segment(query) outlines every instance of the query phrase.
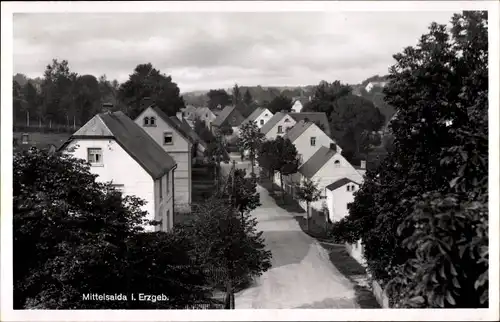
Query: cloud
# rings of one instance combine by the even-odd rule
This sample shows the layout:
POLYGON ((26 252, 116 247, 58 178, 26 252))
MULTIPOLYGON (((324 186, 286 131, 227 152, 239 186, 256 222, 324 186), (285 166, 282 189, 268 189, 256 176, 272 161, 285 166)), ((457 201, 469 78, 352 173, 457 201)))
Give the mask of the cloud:
POLYGON ((294 85, 315 84, 323 79, 331 81, 338 79, 345 82, 356 83, 375 74, 385 74, 393 62, 392 55, 410 45, 414 45, 432 22, 448 23, 453 12, 341 12, 205 13, 167 13, 88 13, 14 14, 14 71, 33 77, 42 75, 46 65, 54 58, 69 60, 71 70, 80 74, 107 75, 110 79, 126 80, 137 64, 150 62, 164 73, 171 75, 182 91, 230 86, 235 83, 242 85, 294 85))

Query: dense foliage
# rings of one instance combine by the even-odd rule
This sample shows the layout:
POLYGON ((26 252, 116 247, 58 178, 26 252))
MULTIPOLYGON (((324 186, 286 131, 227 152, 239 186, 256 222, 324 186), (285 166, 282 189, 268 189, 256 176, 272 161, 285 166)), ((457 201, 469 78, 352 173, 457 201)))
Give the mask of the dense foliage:
POLYGON ((223 89, 219 89, 215 90, 211 90, 207 93, 208 99, 208 107, 211 109, 216 109, 218 108, 223 109, 227 106, 231 104, 232 99, 230 95, 223 89))
POLYGON ((339 239, 351 242, 362 239, 368 267, 373 277, 387 285, 394 305, 401 307, 488 307, 488 98, 488 53, 487 12, 466 12, 453 16, 451 31, 447 30, 445 25, 431 24, 428 34, 423 35, 416 47, 409 47, 394 56, 396 63, 390 70, 390 82, 385 89, 386 101, 398 109, 398 115, 391 125, 394 138, 392 150, 376 171, 369 171, 364 183, 349 208, 349 216, 335 226, 333 233, 339 239))
MULTIPOLYGON (((260 166, 267 170, 270 175, 272 175, 276 172, 278 172, 280 176, 280 184, 282 192, 283 190, 283 177, 297 172, 300 162, 297 154, 297 150, 295 146, 289 139, 278 136, 276 139, 264 141, 264 142, 260 147, 257 159, 260 166)), ((284 199, 284 194, 282 196, 284 199)))
POLYGON ((259 128, 255 122, 247 122, 241 126, 239 134, 239 145, 242 151, 246 151, 251 162, 252 173, 254 173, 255 160, 258 152, 265 139, 265 135, 261 132, 259 128))
POLYGON ((192 240, 193 252, 198 260, 207 268, 216 268, 217 276, 213 281, 217 288, 226 292, 228 303, 228 308, 234 308, 234 293, 236 289, 250 278, 260 275, 271 267, 271 253, 266 250, 262 233, 256 230, 257 221, 250 217, 247 212, 242 215, 238 213, 229 200, 219 196, 209 199, 204 203, 196 206, 193 213, 193 220, 178 228, 192 240))
POLYGON ((311 180, 307 179, 301 182, 296 188, 296 193, 297 199, 306 202, 306 229, 309 230, 310 208, 310 203, 319 200, 321 196, 321 190, 318 189, 317 183, 311 180))
POLYGON ((270 111, 274 114, 278 112, 285 111, 290 112, 292 108, 293 104, 292 99, 280 94, 270 101, 266 106, 269 110, 270 111))
POLYGON ((316 88, 314 95, 311 101, 304 106, 304 111, 325 112, 329 121, 332 136, 343 149, 343 154, 346 159, 352 163, 356 163, 370 151, 371 146, 379 144, 379 137, 372 135, 372 131, 378 131, 383 125, 385 120, 383 116, 370 100, 352 94, 352 90, 350 86, 337 81, 330 83, 322 80, 316 88))
POLYGON ((182 308, 191 304, 206 301, 210 295, 207 291, 205 275, 189 254, 191 246, 184 236, 165 232, 145 233, 141 225, 154 224, 145 222, 144 213, 140 208, 145 202, 135 197, 124 197, 108 185, 96 182, 96 176, 90 173, 88 165, 82 160, 34 150, 14 154, 13 178, 14 280, 14 308, 77 309, 182 308), (84 294, 125 294, 128 298, 122 301, 94 301, 84 300, 84 294), (132 292, 137 297, 139 293, 154 294, 165 294, 169 300, 155 302, 131 301, 132 292))
POLYGON ((63 125, 69 128, 78 127, 84 124, 97 113, 104 112, 109 109, 102 104, 107 103, 112 104, 112 110, 121 110, 134 119, 141 110, 141 100, 148 97, 154 101, 165 112, 169 115, 173 115, 184 106, 177 84, 172 81, 171 77, 163 74, 149 63, 138 65, 125 83, 120 85, 116 80, 109 81, 105 74, 97 78, 92 75, 79 75, 71 71, 68 61, 55 59, 46 67, 43 78, 29 79, 21 74, 16 74, 13 79, 13 107, 14 125, 49 127, 55 127, 63 125))

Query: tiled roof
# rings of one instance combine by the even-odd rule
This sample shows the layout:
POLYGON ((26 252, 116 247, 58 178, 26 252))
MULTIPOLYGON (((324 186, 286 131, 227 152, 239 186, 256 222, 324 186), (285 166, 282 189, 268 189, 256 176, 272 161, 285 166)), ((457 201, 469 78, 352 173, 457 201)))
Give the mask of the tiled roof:
POLYGON ((158 107, 159 106, 154 105, 149 106, 152 108, 159 117, 173 128, 185 139, 189 141, 190 141, 190 138, 188 134, 183 131, 179 123, 174 122, 172 118, 171 118, 162 110, 158 107))
MULTIPOLYGON (((217 116, 215 120, 212 123, 213 126, 217 126, 218 127, 222 125, 226 120, 230 114, 235 113, 239 113, 235 106, 226 106, 217 116)), ((243 118, 242 115, 241 118, 243 118)))
POLYGON ((311 179, 337 152, 333 150, 322 146, 298 169, 298 172, 302 174, 305 177, 311 179))
POLYGON ((265 110, 265 108, 259 107, 257 107, 242 123, 242 125, 256 120, 265 110))
POLYGON ((313 123, 309 122, 299 121, 284 135, 284 138, 288 138, 292 142, 293 142, 305 132, 313 123))
POLYGON ((206 149, 207 145, 206 144, 198 135, 189 125, 185 119, 184 118, 181 122, 176 116, 174 116, 170 117, 170 119, 177 124, 177 125, 183 133, 184 134, 189 138, 190 142, 194 144, 197 143, 205 147, 206 149))
MULTIPOLYGON (((173 168, 177 165, 174 159, 139 126, 132 120, 126 116, 122 111, 110 113, 102 113, 95 116, 69 139, 82 139, 100 137, 108 137, 112 138, 130 155, 155 179, 161 178, 173 168)), ((67 144, 60 148, 63 149, 67 144)))
POLYGON ((303 112, 299 113, 290 113, 288 114, 298 122, 301 120, 305 120, 307 119, 312 122, 322 125, 324 133, 325 132, 330 138, 331 134, 330 127, 326 113, 322 112, 303 112))
POLYGON ((354 183, 358 185, 360 184, 348 178, 343 178, 334 182, 327 186, 326 185, 326 189, 328 189, 332 191, 337 189, 349 183, 354 183))
POLYGON ((268 120, 262 127, 261 130, 260 128, 261 133, 266 134, 283 118, 286 114, 282 112, 277 112, 277 113, 273 115, 273 117, 268 120))

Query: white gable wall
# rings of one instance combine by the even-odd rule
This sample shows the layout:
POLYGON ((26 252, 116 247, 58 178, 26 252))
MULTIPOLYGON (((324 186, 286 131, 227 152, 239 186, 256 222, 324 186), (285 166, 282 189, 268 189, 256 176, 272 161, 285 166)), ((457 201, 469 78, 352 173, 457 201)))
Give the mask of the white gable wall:
POLYGON ((293 112, 298 113, 300 113, 302 111, 303 107, 302 103, 298 100, 296 101, 295 102, 292 107, 293 112))
MULTIPOLYGON (((314 124, 312 124, 293 142, 298 152, 302 157, 302 163, 305 163, 321 146, 329 148, 331 143, 335 142, 323 132, 319 127, 314 124), (316 141, 315 146, 311 146, 310 142, 312 137, 316 137, 316 141)), ((336 148, 340 151, 342 150, 339 147, 336 148)))
POLYGON ((289 127, 293 127, 296 123, 296 122, 291 116, 287 115, 274 125, 266 135, 266 139, 269 140, 273 140, 278 136, 283 136, 286 132, 286 128, 289 127), (278 133, 278 128, 280 126, 282 126, 283 133, 278 133))
MULTIPOLYGON (((76 147, 75 151, 71 153, 74 157, 87 160, 87 148, 102 148, 102 166, 91 166, 90 171, 98 176, 96 181, 103 182, 107 182, 111 181, 115 184, 124 185, 123 189, 123 193, 127 195, 134 195, 148 202, 141 208, 148 212, 147 219, 152 220, 155 218, 155 204, 154 181, 147 171, 128 154, 117 142, 112 139, 79 139, 71 141, 66 150, 76 147)), ((146 227, 148 229, 153 231, 152 227, 146 227)))
POLYGON ((267 109, 265 109, 254 121, 257 125, 259 129, 273 117, 273 114, 267 109), (261 125, 261 121, 263 121, 263 122, 261 125))
POLYGON ((148 108, 136 118, 135 123, 142 127, 175 161, 177 164, 177 168, 175 171, 175 178, 174 187, 175 191, 174 195, 176 207, 181 211, 189 209, 188 205, 191 203, 191 193, 192 189, 191 178, 192 154, 192 145, 189 140, 182 135, 174 128, 157 115, 157 114, 152 108, 148 108), (156 126, 143 126, 143 118, 152 116, 156 117, 156 126), (164 132, 171 132, 173 135, 173 142, 169 145, 164 145, 164 132))

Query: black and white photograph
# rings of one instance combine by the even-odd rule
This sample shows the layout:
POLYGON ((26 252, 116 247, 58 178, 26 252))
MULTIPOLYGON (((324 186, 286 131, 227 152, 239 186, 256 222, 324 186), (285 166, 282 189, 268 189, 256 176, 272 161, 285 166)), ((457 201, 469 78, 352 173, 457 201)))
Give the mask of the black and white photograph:
POLYGON ((113 320, 274 320, 338 319, 343 320, 474 319, 499 320, 499 282, 498 197, 488 198, 490 188, 498 196, 499 5, 495 1, 457 2, 270 1, 108 2, 2 2, 2 250, 2 321, 71 320, 113 320))

